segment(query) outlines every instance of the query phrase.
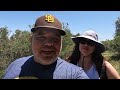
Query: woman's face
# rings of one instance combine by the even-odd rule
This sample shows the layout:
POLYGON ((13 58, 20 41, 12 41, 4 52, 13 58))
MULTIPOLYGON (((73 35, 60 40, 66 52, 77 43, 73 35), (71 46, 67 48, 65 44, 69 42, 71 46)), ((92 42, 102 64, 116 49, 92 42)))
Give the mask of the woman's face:
POLYGON ((93 51, 94 53, 95 47, 95 42, 91 40, 87 39, 82 39, 79 44, 79 51, 80 51, 82 56, 88 56, 92 55, 93 51))

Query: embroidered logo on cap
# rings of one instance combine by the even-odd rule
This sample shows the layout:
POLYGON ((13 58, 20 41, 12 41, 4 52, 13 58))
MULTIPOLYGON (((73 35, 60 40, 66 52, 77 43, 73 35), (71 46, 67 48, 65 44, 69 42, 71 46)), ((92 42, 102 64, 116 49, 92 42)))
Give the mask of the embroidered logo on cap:
POLYGON ((53 23, 54 21, 54 17, 51 15, 46 15, 45 18, 46 21, 50 23, 53 23))

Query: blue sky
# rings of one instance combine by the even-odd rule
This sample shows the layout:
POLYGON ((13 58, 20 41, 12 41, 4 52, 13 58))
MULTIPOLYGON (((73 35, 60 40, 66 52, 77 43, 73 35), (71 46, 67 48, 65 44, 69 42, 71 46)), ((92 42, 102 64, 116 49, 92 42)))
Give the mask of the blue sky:
POLYGON ((75 34, 80 33, 80 34, 85 31, 91 29, 97 32, 99 37, 99 39, 100 41, 108 39, 113 39, 115 31, 115 22, 120 15, 120 11, 0 11, 0 27, 2 27, 7 26, 8 28, 11 32, 11 35, 17 29, 23 30, 27 30, 30 31, 30 29, 28 25, 33 25, 37 17, 47 14, 51 14, 55 16, 62 22, 67 23, 69 24, 69 28, 71 31, 71 33, 75 34))

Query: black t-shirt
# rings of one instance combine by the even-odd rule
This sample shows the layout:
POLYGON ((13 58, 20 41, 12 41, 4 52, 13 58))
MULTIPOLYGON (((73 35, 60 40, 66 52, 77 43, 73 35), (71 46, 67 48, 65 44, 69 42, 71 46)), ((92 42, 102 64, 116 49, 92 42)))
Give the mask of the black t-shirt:
POLYGON ((53 79, 53 73, 55 69, 57 63, 57 59, 53 64, 48 65, 44 65, 37 63, 34 61, 34 57, 30 57, 32 58, 28 58, 30 59, 28 60, 22 65, 21 70, 19 77, 28 76, 37 77, 35 78, 44 79, 53 79))

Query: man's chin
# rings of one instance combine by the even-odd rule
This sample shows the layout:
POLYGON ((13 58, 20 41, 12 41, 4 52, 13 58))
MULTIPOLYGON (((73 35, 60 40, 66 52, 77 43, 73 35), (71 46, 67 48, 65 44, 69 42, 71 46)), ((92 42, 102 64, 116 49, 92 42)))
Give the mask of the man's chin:
POLYGON ((40 59, 39 60, 40 63, 44 65, 48 65, 53 63, 56 59, 57 58, 53 57, 47 56, 48 57, 43 57, 40 59))

